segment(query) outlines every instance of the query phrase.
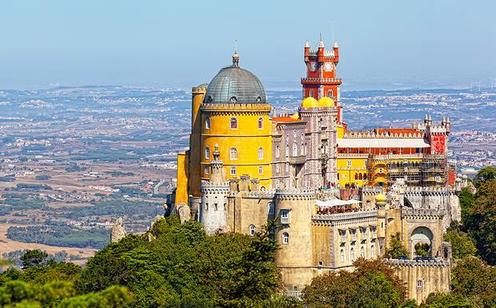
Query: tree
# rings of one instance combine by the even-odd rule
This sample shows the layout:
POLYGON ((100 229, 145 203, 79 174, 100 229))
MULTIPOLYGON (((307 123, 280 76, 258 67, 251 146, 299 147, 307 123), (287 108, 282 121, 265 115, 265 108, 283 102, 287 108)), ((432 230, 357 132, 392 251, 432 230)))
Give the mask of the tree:
POLYGON ((470 210, 466 220, 464 223, 469 233, 475 241, 480 256, 487 262, 492 265, 496 265, 496 180, 489 180, 480 184, 478 188, 473 206, 470 210))
POLYGON ((484 183, 489 181, 493 181, 496 180, 496 166, 485 166, 479 170, 475 178, 474 177, 474 182, 477 188, 484 183))
POLYGON ((119 242, 111 244, 89 260, 76 284, 80 293, 97 292, 116 284, 128 287, 135 296, 134 306, 259 306, 271 300, 275 294, 280 284, 279 272, 274 262, 274 256, 278 245, 269 237, 269 231, 251 236, 231 233, 206 236, 202 225, 197 222, 189 222, 182 224, 174 216, 157 221, 146 236, 128 236, 119 242))
POLYGON ((461 231, 458 226, 454 225, 448 229, 444 235, 444 240, 451 243, 452 248, 453 258, 457 259, 461 259, 468 256, 473 256, 477 253, 477 249, 474 242, 470 236, 466 233, 461 231))
POLYGON ((406 290, 402 281, 395 275, 393 270, 381 260, 367 261, 363 259, 359 259, 354 263, 355 269, 353 272, 341 271, 337 273, 331 272, 317 277, 312 280, 312 283, 303 290, 303 300, 305 305, 316 307, 322 306, 331 307, 399 307, 407 303, 405 296, 406 290))
POLYGON ((112 286, 102 291, 95 293, 90 293, 82 295, 75 297, 65 299, 57 306, 62 308, 77 307, 127 307, 133 303, 133 297, 127 288, 119 286, 112 286))
POLYGON ((475 200, 475 196, 471 192, 469 188, 466 187, 461 190, 459 197, 461 212, 462 221, 465 222, 467 219, 473 206, 475 200))
POLYGON ((473 302, 485 307, 496 307, 496 268, 489 266, 479 259, 475 257, 467 257, 458 261, 452 271, 452 289, 454 293, 468 298, 473 302))
POLYGON ((431 293, 427 298, 425 302, 421 307, 424 308, 470 308, 475 306, 467 299, 463 296, 459 294, 450 293, 446 294, 439 294, 431 293))
POLYGON ((398 233, 396 236, 392 235, 391 238, 390 248, 386 251, 386 257, 389 258, 394 259, 405 258, 409 255, 407 250, 402 244, 400 240, 400 236, 398 233))
POLYGON ((39 265, 46 261, 48 257, 47 253, 38 249, 34 250, 27 250, 21 258, 22 263, 22 267, 25 269, 30 267, 33 266, 39 265))

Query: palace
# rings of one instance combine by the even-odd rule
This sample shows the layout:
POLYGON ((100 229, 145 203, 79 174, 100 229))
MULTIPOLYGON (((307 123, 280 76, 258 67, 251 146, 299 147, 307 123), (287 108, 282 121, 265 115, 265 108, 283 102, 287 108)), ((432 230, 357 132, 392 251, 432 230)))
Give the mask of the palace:
POLYGON ((177 185, 170 208, 178 213, 182 220, 197 219, 203 224, 207 233, 236 232, 253 235, 271 220, 277 221, 277 228, 274 235, 281 247, 276 258, 287 291, 296 295, 316 276, 329 271, 352 268, 353 262, 360 257, 370 259, 384 256, 395 236, 409 251, 409 260, 388 260, 408 286, 408 296, 420 302, 432 292, 449 292, 451 253, 449 244, 443 241, 443 233, 453 220, 460 220, 459 202, 454 190, 454 169, 446 162, 447 140, 451 127, 450 120, 446 117, 439 123, 434 123, 429 115, 420 123, 414 123, 411 128, 379 128, 369 131, 350 131, 344 121, 340 93, 341 79, 337 78, 336 71, 340 56, 338 43, 334 43, 331 49, 326 49, 322 39, 314 51, 308 42, 304 44, 304 60, 307 70, 306 77, 301 79, 303 98, 294 114, 274 115, 267 99, 263 85, 254 74, 240 67, 240 56, 234 52, 231 65, 221 69, 211 82, 192 88, 192 122, 189 151, 177 154, 177 185), (420 259, 419 247, 426 249, 429 257, 420 259))

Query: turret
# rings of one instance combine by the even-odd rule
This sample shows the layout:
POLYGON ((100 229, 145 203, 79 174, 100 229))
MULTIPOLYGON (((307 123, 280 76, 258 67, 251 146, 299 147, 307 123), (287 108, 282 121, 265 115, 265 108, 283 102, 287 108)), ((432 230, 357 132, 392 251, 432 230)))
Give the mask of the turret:
POLYGON ((335 41, 333 45, 333 49, 335 61, 336 65, 339 61, 339 46, 337 41, 335 41))

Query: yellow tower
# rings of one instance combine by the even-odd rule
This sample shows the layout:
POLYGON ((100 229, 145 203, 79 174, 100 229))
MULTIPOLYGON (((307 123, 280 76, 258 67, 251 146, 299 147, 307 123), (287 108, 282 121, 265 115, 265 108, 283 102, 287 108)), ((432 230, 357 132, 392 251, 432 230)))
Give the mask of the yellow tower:
POLYGON ((271 134, 272 126, 270 116, 271 106, 266 101, 265 91, 259 79, 252 73, 239 67, 239 56, 236 52, 233 56, 233 64, 220 70, 209 84, 204 101, 200 108, 202 125, 201 130, 201 178, 206 180, 210 178, 209 169, 214 150, 218 151, 224 166, 227 179, 238 178, 244 174, 260 180, 260 185, 269 189, 271 185, 272 170, 271 166, 272 158, 272 140, 271 134))
POLYGON ((207 85, 204 84, 197 87, 192 87, 192 110, 191 131, 190 142, 189 183, 189 194, 195 197, 200 197, 201 171, 200 163, 201 161, 201 141, 202 123, 201 119, 200 108, 204 100, 205 94, 207 90, 207 85))

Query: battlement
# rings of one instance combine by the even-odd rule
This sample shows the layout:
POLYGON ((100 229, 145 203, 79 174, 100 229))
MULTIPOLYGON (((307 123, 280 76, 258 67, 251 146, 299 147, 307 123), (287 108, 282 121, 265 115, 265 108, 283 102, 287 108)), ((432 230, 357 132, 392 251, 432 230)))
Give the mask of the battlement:
POLYGON ((437 258, 432 258, 427 260, 417 259, 412 260, 404 259, 384 259, 385 263, 391 266, 406 267, 449 267, 451 266, 450 262, 443 259, 437 258))
POLYGON ((402 207, 401 210, 401 216, 408 219, 436 219, 441 218, 445 215, 444 211, 438 209, 420 208, 415 208, 402 207))
POLYGON ((430 187, 412 186, 409 186, 405 187, 405 194, 407 197, 410 196, 440 196, 453 195, 455 194, 454 190, 448 187, 435 187, 437 186, 430 187))
POLYGON ((229 111, 234 112, 241 112, 245 113, 254 112, 262 112, 267 113, 272 110, 272 105, 265 103, 251 103, 253 104, 235 103, 224 104, 218 103, 205 103, 200 107, 202 111, 209 112, 229 111))
POLYGON ((381 131, 348 131, 344 133, 344 138, 372 138, 370 139, 379 138, 389 138, 393 139, 402 138, 423 138, 423 133, 419 131, 408 130, 396 132, 391 132, 387 130, 381 131))
POLYGON ((281 190, 277 189, 275 193, 275 197, 280 200, 312 200, 316 199, 316 193, 314 190, 298 189, 291 189, 281 190))
POLYGON ((372 209, 370 210, 360 210, 342 213, 322 214, 312 215, 312 221, 319 222, 333 222, 353 220, 359 219, 372 218, 377 218, 377 210, 372 209))

